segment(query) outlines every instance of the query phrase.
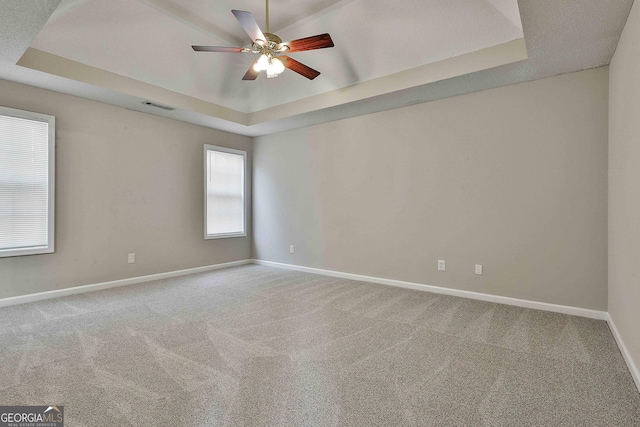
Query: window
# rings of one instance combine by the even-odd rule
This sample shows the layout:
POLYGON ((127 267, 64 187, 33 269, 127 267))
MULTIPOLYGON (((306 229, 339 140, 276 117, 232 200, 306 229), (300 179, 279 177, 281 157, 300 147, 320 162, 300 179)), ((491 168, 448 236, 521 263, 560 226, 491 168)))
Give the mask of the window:
POLYGON ((205 239, 236 237, 246 236, 246 152, 217 146, 205 145, 204 149, 205 195, 205 239))
POLYGON ((0 257, 40 254, 54 252, 54 217, 55 117, 47 115, 0 107, 0 257))

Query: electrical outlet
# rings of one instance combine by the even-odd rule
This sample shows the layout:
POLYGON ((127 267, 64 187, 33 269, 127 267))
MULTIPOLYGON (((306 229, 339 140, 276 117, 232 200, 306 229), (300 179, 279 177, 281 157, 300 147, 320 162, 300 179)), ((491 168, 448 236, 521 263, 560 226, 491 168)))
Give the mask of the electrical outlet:
POLYGON ((483 266, 479 264, 476 264, 475 267, 475 274, 480 275, 484 274, 483 273, 483 266))
POLYGON ((445 271, 446 269, 446 265, 445 260, 438 260, 438 271, 445 271))
POLYGON ((132 253, 128 254, 128 263, 130 264, 135 263, 135 253, 132 253))
POLYGON ((289 252, 290 250, 290 254, 294 254, 295 252, 295 247, 294 245, 290 245, 289 252))

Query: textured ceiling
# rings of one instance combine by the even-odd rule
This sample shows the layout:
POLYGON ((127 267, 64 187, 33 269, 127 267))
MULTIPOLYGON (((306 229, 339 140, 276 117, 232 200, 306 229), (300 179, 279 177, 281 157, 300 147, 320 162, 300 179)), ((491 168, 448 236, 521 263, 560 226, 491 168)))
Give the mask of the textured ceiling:
MULTIPOLYGON (((282 78, 253 82, 258 88, 244 94, 230 83, 238 83, 232 61, 227 54, 200 55, 186 84, 179 61, 170 61, 172 55, 163 56, 162 45, 128 52, 122 45, 128 39, 141 41, 157 30, 157 22, 172 23, 171 33, 186 37, 178 44, 236 44, 245 36, 231 15, 217 11, 233 8, 251 10, 262 25, 262 1, 142 0, 124 2, 141 13, 118 17, 116 27, 125 24, 124 33, 112 33, 114 26, 106 17, 119 12, 107 8, 121 1, 97 2, 103 5, 82 13, 98 13, 90 24, 65 20, 82 10, 88 1, 64 1, 56 11, 58 0, 3 0, 0 6, 0 77, 134 109, 251 136, 265 134, 490 88, 609 64, 633 0, 520 0, 516 8, 512 0, 454 1, 410 1, 380 4, 370 10, 358 7, 377 4, 376 0, 277 2, 271 4, 271 30, 292 38, 329 31, 336 42, 336 49, 300 53, 296 58, 323 71, 324 84, 308 87, 304 79, 289 72, 292 83, 282 78), (462 7, 472 3, 483 10, 501 28, 471 28, 451 34, 447 19, 469 24, 479 11, 462 7), (407 43, 394 42, 402 45, 393 61, 388 60, 388 45, 378 57, 373 53, 380 44, 365 42, 388 34, 394 27, 407 43), (167 112, 143 106, 141 101, 169 99, 174 92, 191 96, 180 100, 177 111, 167 112), (217 63, 221 77, 230 79, 206 105, 198 102, 210 94, 211 72, 217 63), (520 45, 503 44, 481 49, 517 36, 520 21, 529 59, 521 53, 520 45), (138 60, 148 56, 153 64, 169 64, 145 74, 138 60), (431 4, 431 27, 422 26, 426 6, 431 4), (342 46, 354 43, 355 52, 337 49, 344 34, 349 34, 342 46), (313 56, 327 52, 335 55, 316 64, 313 56), (277 86, 263 85, 273 81, 287 86, 288 92, 277 86), (101 47, 93 52, 85 46, 92 41, 101 47), (83 35, 102 34, 102 38, 82 39, 83 35), (120 42, 109 48, 108 35, 120 42), (454 46, 446 46, 447 36, 456 39, 454 46), (274 101, 271 90, 284 93, 274 101), (428 50, 422 51, 425 42, 433 42, 428 50), (21 67, 15 65, 26 50, 21 67), (367 62, 360 70, 353 63, 367 62), (409 10, 420 10, 421 14, 411 14, 409 10), (233 102, 245 102, 244 109, 233 102)), ((236 55, 241 75, 247 67, 245 55, 236 55)))

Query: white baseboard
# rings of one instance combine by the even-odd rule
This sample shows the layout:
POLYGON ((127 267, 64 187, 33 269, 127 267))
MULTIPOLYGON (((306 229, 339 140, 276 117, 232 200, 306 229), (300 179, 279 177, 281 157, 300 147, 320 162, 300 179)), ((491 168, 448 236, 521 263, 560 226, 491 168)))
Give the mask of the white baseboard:
POLYGON ((0 307, 4 307, 106 289, 157 280, 216 270, 249 264, 255 264, 340 278, 374 283, 473 299, 547 311, 562 313, 607 321, 638 389, 640 392, 640 372, 634 362, 613 321, 607 312, 554 304, 519 299, 421 284, 334 271, 268 261, 251 259, 237 261, 168 272, 87 285, 0 299, 0 307))
POLYGON ((561 305, 506 297, 474 292, 441 287, 397 280, 373 277, 322 269, 294 265, 254 259, 252 262, 256 264, 322 275, 347 279, 374 283, 454 296, 497 303, 540 310, 561 313, 602 320, 608 320, 608 312, 561 305))
POLYGON ((623 356, 631 374, 638 389, 640 392, 640 372, 634 362, 613 320, 607 312, 607 321, 611 331, 623 356))
POLYGON ((612 324, 607 312, 568 306, 539 302, 454 289, 403 281, 314 268, 254 259, 246 259, 237 261, 193 268, 111 281, 55 290, 0 299, 0 307, 22 304, 37 301, 117 287, 192 274, 248 264, 256 264, 328 276, 424 291, 516 306, 579 316, 608 321, 612 324))
POLYGON ((156 280, 169 278, 204 272, 253 263, 252 260, 243 260, 218 264, 187 269, 136 277, 106 282, 61 289, 0 299, 0 307, 22 304, 48 299, 112 288, 156 280))

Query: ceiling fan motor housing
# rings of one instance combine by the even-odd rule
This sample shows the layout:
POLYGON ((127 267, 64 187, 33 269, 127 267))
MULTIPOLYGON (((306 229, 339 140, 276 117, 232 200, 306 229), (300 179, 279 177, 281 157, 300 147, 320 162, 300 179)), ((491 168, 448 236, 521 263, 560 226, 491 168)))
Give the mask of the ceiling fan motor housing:
POLYGON ((266 40, 263 44, 261 40, 256 40, 256 42, 253 42, 253 48, 259 53, 267 54, 269 56, 275 56, 276 53, 281 53, 289 50, 289 46, 282 43, 282 39, 276 35, 272 33, 264 33, 266 40))

